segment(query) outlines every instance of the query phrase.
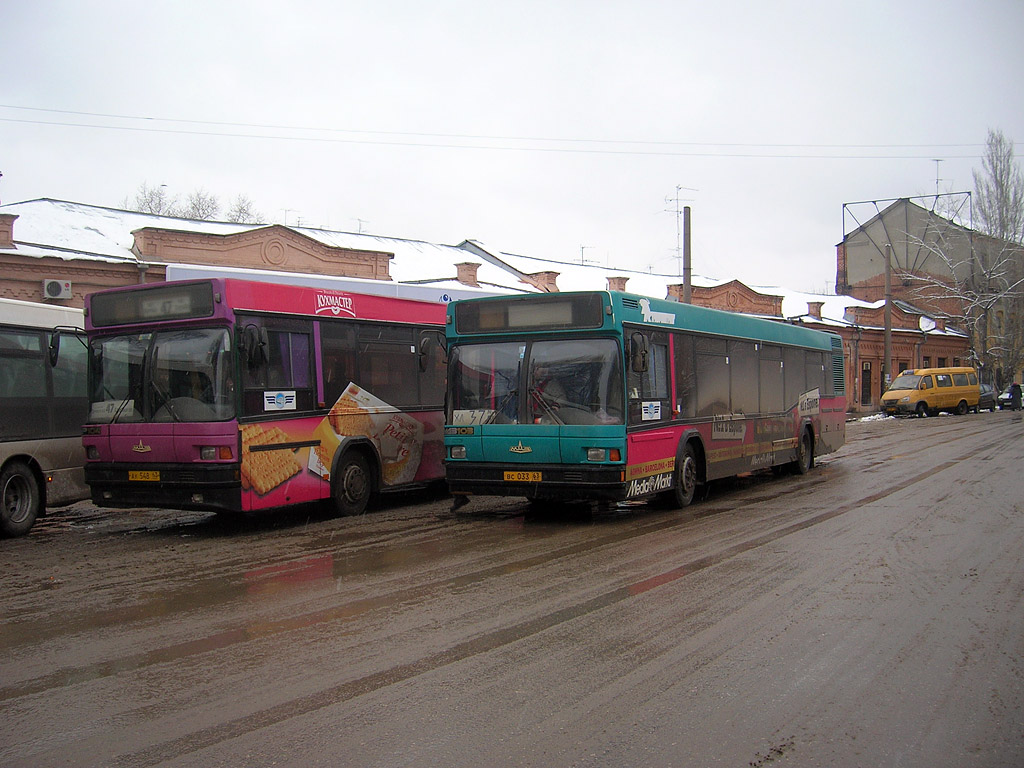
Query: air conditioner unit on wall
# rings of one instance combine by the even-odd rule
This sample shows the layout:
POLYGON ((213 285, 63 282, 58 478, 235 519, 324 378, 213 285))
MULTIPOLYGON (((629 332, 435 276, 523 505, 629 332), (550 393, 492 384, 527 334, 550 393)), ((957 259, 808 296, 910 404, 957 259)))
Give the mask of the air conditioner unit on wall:
POLYGON ((73 298, 72 287, 71 281, 56 279, 44 279, 42 283, 43 298, 48 299, 69 299, 73 298))

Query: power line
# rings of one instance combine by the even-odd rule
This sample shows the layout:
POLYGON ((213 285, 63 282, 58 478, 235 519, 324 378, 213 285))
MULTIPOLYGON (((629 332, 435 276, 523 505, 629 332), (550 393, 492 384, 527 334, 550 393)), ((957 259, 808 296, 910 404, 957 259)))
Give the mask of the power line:
MULTIPOLYGON (((179 135, 283 141, 346 144, 374 146, 393 146, 450 149, 610 155, 715 158, 845 160, 892 160, 931 159, 934 153, 912 155, 906 154, 870 155, 862 154, 791 154, 781 153, 642 150, 501 145, 379 140, 326 137, 244 133, 131 126, 103 125, 0 117, 0 122, 53 126, 58 127, 179 135)), ((977 154, 957 155, 946 154, 946 159, 977 159, 977 154)))
MULTIPOLYGON (((48 126, 218 137, 267 139, 279 141, 302 141, 397 146, 604 154, 738 158, 807 159, 933 159, 935 152, 919 155, 811 154, 806 152, 791 154, 776 152, 678 151, 627 149, 458 144, 429 141, 398 141, 375 139, 271 134, 158 127, 153 123, 160 123, 241 129, 350 134, 361 136, 383 136, 473 141, 540 142, 555 144, 593 144, 610 146, 657 147, 703 147, 722 150, 746 149, 783 150, 867 150, 959 148, 982 148, 982 144, 796 144, 694 142, 611 139, 530 137, 475 134, 408 132, 316 127, 140 116, 53 109, 0 104, 0 108, 112 120, 142 122, 150 125, 120 125, 5 117, 0 117, 0 121, 48 126)), ((946 155, 955 159, 974 159, 976 155, 946 155)))

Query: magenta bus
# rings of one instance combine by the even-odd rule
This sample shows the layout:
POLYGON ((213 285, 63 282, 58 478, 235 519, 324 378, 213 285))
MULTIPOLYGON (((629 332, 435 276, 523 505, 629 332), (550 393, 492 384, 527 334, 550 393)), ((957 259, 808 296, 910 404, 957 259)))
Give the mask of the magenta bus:
POLYGON ((690 504, 698 488, 712 480, 760 469, 789 467, 803 474, 812 468, 815 456, 837 450, 845 440, 845 372, 841 337, 793 324, 616 292, 590 292, 473 299, 455 302, 448 310, 447 333, 449 365, 446 430, 447 478, 451 493, 523 496, 531 500, 588 500, 618 501, 662 497, 680 507, 690 504))
POLYGON ((375 494, 443 481, 444 305, 330 289, 218 278, 131 286, 94 293, 86 298, 86 328, 89 338, 89 413, 82 440, 86 451, 85 477, 94 503, 101 507, 160 507, 237 513, 332 499, 339 514, 360 514, 375 494))

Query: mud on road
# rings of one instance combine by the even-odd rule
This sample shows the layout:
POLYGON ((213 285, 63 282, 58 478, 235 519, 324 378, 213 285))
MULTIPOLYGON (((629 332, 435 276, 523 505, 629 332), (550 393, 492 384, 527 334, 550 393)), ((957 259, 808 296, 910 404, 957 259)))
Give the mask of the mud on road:
POLYGON ((1004 766, 1024 764, 1024 474, 1024 425, 1015 413, 852 423, 847 446, 803 477, 757 474, 715 485, 705 501, 682 512, 629 504, 601 511, 581 506, 538 517, 519 499, 478 499, 453 514, 448 499, 410 495, 368 515, 338 519, 314 508, 236 520, 164 510, 103 511, 83 502, 44 518, 28 537, 0 542, 0 765, 331 765, 420 766, 459 765, 703 766, 710 765, 1004 766))

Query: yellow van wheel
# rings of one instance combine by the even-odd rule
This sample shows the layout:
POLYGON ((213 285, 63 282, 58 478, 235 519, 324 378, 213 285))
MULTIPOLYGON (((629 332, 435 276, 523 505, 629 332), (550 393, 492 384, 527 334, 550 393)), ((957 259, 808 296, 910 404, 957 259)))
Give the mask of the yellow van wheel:
POLYGON ((917 404, 916 411, 917 416, 921 417, 925 417, 929 415, 929 410, 925 402, 922 401, 917 404))
POLYGON ((958 404, 955 411, 956 415, 964 415, 968 413, 968 406, 966 401, 962 400, 958 404))

